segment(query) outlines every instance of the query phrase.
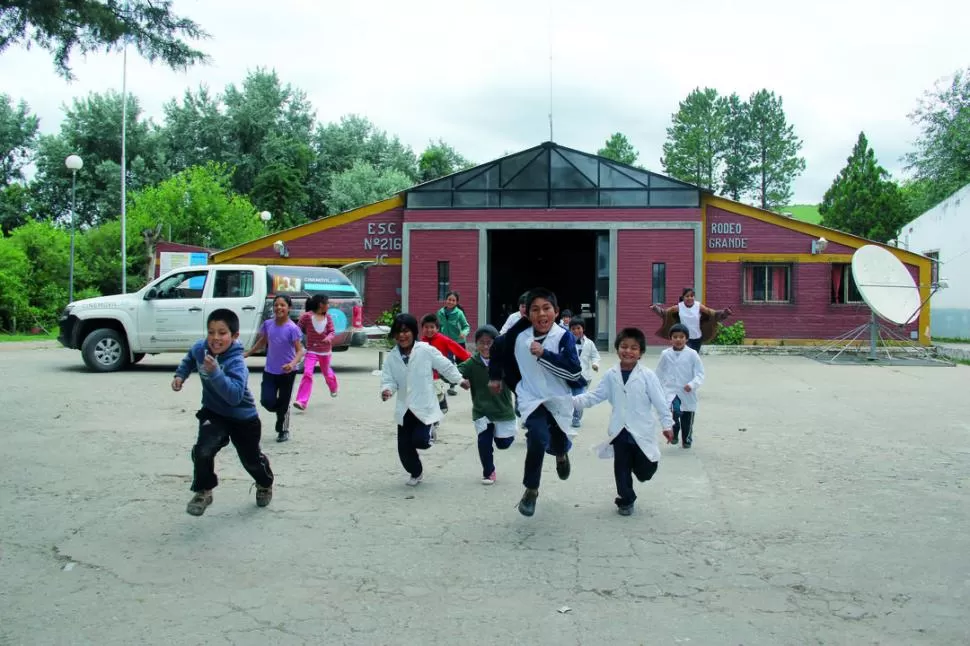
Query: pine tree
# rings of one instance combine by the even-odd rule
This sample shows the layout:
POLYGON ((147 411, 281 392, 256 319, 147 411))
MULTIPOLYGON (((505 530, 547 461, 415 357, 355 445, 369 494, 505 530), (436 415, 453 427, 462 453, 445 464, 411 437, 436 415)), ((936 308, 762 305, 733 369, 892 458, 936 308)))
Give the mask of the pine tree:
POLYGON ((672 115, 672 125, 667 128, 667 140, 663 147, 663 156, 661 160, 665 173, 675 178, 709 189, 715 189, 723 155, 727 105, 714 88, 695 88, 679 105, 678 112, 672 115))
POLYGON ((755 151, 754 170, 755 196, 762 209, 771 209, 787 204, 792 196, 792 182, 805 168, 804 158, 797 156, 803 144, 795 134, 793 126, 787 123, 782 98, 764 89, 752 95, 749 101, 749 118, 751 133, 751 141, 755 151))
POLYGON ((624 134, 617 132, 612 135, 607 141, 604 147, 597 152, 599 156, 604 157, 623 164, 632 165, 636 162, 639 154, 624 134))
POLYGON ((895 183, 890 180, 888 172, 878 164, 873 150, 869 145, 864 133, 861 133, 845 166, 825 194, 819 209, 822 219, 822 225, 834 228, 880 242, 887 242, 896 238, 900 229, 909 218, 904 196, 895 183))
POLYGON ((735 201, 740 201, 744 196, 754 192, 754 169, 756 154, 751 137, 750 106, 735 93, 725 99, 725 130, 723 144, 723 170, 720 180, 722 192, 735 201))

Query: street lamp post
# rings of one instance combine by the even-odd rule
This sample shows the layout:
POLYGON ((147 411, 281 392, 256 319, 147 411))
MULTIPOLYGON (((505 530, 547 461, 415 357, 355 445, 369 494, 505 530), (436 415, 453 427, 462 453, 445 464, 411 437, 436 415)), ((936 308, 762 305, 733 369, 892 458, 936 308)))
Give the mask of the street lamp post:
POLYGON ((74 273, 75 251, 75 215, 76 193, 76 172, 83 167, 83 160, 78 156, 72 154, 66 158, 65 163, 68 169, 72 171, 71 217, 70 259, 69 264, 69 302, 73 302, 74 298, 74 273))

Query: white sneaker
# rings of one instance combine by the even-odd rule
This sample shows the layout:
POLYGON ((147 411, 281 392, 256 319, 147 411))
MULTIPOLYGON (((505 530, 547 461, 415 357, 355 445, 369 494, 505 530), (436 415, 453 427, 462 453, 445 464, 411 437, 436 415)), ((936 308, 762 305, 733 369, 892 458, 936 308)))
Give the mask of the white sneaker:
POLYGON ((439 423, 436 422, 432 425, 430 438, 432 443, 437 441, 438 437, 438 433, 439 423))
POLYGON ((416 486, 422 482, 423 478, 423 474, 417 477, 412 477, 407 480, 406 485, 409 486, 416 486))

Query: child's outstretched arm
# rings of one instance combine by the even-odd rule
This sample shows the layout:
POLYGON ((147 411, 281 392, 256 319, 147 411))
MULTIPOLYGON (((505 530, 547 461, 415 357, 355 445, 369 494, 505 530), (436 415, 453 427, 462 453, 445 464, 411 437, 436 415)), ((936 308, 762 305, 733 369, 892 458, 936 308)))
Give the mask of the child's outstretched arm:
POLYGON ((462 374, 454 364, 446 358, 435 348, 432 346, 428 348, 432 353, 432 368, 439 373, 439 375, 451 384, 459 384, 463 379, 462 374))
POLYGON ((693 376, 690 382, 686 385, 690 387, 689 392, 696 389, 704 383, 705 375, 703 364, 699 356, 700 355, 694 357, 692 368, 693 370, 693 376))
POLYGON ((439 335, 445 346, 450 353, 455 355, 458 360, 462 362, 466 361, 472 356, 462 345, 443 335, 439 335))
POLYGON ((380 390, 382 398, 385 401, 395 394, 398 389, 398 385, 390 368, 390 361, 385 360, 383 366, 381 377, 381 381, 380 390))
POLYGON ((595 344, 591 339, 591 343, 590 344, 591 350, 590 354, 591 364, 594 370, 598 371, 600 366, 601 356, 595 344))
POLYGON ((244 358, 247 358, 253 354, 259 351, 266 346, 266 339, 265 335, 261 332, 257 334, 257 338, 253 345, 248 351, 244 352, 244 358))
POLYGON ((612 380, 608 372, 604 379, 600 380, 599 384, 591 391, 578 395, 572 397, 573 405, 576 410, 580 410, 594 406, 607 400, 612 401, 613 394, 612 389, 612 380))
POLYGON ((555 375, 567 381, 576 381, 582 378, 582 370, 579 358, 575 346, 575 337, 571 334, 563 334, 560 340, 559 347, 559 353, 554 353, 547 349, 543 350, 542 355, 538 357, 538 362, 549 370, 555 375))
POLYGON ((172 389, 177 392, 180 391, 184 382, 193 371, 197 371, 198 367, 197 362, 190 349, 183 358, 175 372, 175 375, 172 384, 172 389))
POLYGON ((466 339, 471 330, 470 326, 464 313, 459 309, 459 314, 460 336, 462 339, 466 339))
POLYGON ((673 417, 663 388, 657 375, 651 372, 647 371, 646 378, 646 391, 652 406, 657 412, 660 418, 663 430, 666 431, 672 428, 673 424, 673 417))

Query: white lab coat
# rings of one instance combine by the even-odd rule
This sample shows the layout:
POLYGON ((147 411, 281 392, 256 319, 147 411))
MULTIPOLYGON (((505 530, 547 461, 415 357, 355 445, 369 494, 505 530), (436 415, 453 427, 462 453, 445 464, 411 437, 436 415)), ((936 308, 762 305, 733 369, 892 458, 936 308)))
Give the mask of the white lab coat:
POLYGON ((422 423, 430 425, 443 419, 435 389, 433 374, 434 369, 445 379, 453 383, 460 383, 463 378, 457 367, 428 343, 417 341, 411 351, 407 365, 403 360, 399 347, 395 347, 388 355, 383 366, 380 391, 389 390, 396 395, 395 419, 398 425, 402 425, 406 413, 409 409, 422 423))
POLYGON ((504 334, 522 318, 521 313, 517 310, 509 315, 506 321, 501 328, 499 332, 501 336, 504 334))
POLYGON ((646 457, 655 462, 659 461, 661 456, 658 443, 658 431, 651 408, 655 409, 661 420, 662 428, 669 429, 673 426, 673 418, 658 377, 654 372, 637 364, 624 385, 619 363, 607 371, 597 386, 590 392, 572 397, 576 409, 588 408, 608 400, 613 407, 608 428, 608 441, 593 448, 600 457, 606 459, 612 458, 614 454, 612 442, 624 428, 631 434, 646 457))
MULTIPOLYGON (((534 331, 530 328, 522 332, 516 337, 514 352, 521 376, 515 392, 519 413, 524 421, 541 405, 545 406, 563 432, 570 437, 575 437, 579 431, 571 426, 573 409, 570 402, 571 390, 565 379, 555 374, 541 363, 530 351, 531 343, 535 340, 534 331)), ((553 325, 542 343, 544 349, 556 354, 560 353, 560 340, 565 334, 570 334, 557 325, 553 325)))
POLYGON ((676 351, 672 348, 665 349, 662 353, 656 369, 656 373, 664 389, 668 406, 672 403, 675 397, 680 397, 680 410, 685 411, 696 411, 698 402, 697 391, 704 381, 705 374, 702 361, 697 352, 686 346, 680 351, 676 351), (684 385, 691 385, 691 392, 685 392, 684 385))
POLYGON ((579 355, 583 378, 590 384, 593 378, 593 366, 599 367, 601 358, 600 354, 593 341, 584 335, 581 343, 577 341, 577 351, 579 355))

